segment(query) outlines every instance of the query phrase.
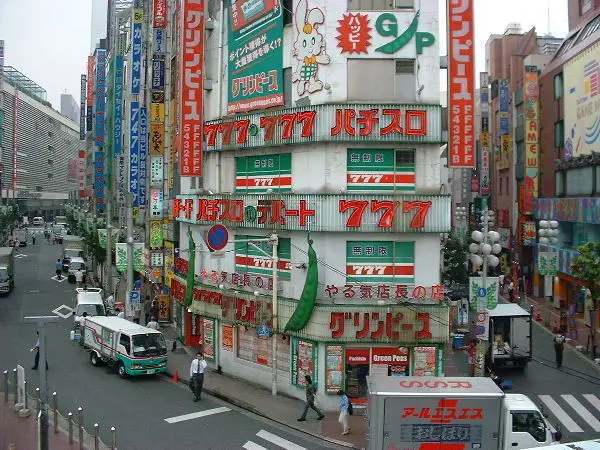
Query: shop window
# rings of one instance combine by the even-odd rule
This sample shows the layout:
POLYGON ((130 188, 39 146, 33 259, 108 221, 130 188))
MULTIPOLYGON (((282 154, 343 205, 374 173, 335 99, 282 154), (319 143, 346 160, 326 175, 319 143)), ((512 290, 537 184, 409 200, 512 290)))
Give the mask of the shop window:
MULTIPOLYGON (((272 267, 272 260, 263 253, 247 242, 235 242, 235 250, 236 272, 244 274, 246 273, 256 275, 257 277, 270 278, 273 272, 272 267)), ((280 237, 278 241, 278 256, 279 260, 277 273, 280 279, 287 280, 291 279, 291 239, 280 237)), ((272 254, 272 246, 267 242, 254 242, 255 245, 259 247, 268 254, 272 254)), ((264 236, 237 235, 235 240, 241 240, 264 239, 264 236)), ((263 280, 264 286, 267 287, 267 282, 263 280)))
POLYGON ((300 386, 306 386, 305 376, 309 375, 313 381, 313 385, 318 389, 318 377, 316 371, 318 356, 318 345, 314 342, 296 338, 292 338, 291 356, 292 366, 291 381, 293 385, 300 386))
POLYGON ((242 326, 237 326, 236 331, 237 336, 236 355, 239 359, 267 366, 270 366, 272 362, 272 343, 271 339, 278 338, 277 349, 277 369, 289 373, 290 367, 290 338, 286 336, 278 335, 268 338, 258 337, 256 328, 250 328, 242 326))
POLYGON ((347 191, 395 191, 409 193, 415 192, 416 176, 415 153, 415 149, 347 149, 347 191))
POLYGON ((349 398, 363 398, 367 396, 368 390, 366 377, 370 374, 370 348, 346 348, 345 385, 345 391, 349 398))
POLYGON ((561 120, 554 123, 554 146, 558 148, 562 148, 564 145, 564 121, 561 120))
POLYGON ((294 23, 293 22, 293 1, 291 0, 283 0, 282 4, 283 8, 283 24, 285 25, 294 23))
POLYGON ((564 90, 563 81, 563 74, 562 72, 554 76, 554 97, 555 99, 559 99, 563 98, 563 88, 564 90))
MULTIPOLYGON (((369 283, 392 284, 412 284, 414 280, 414 242, 372 241, 348 241, 346 245, 346 284, 358 283, 362 284, 369 283)), ((376 292, 361 292, 361 296, 368 298, 375 298, 376 292)))
POLYGON ((347 65, 348 99, 352 101, 383 102, 396 102, 411 103, 416 101, 416 85, 415 60, 371 59, 347 59, 347 65), (377 73, 377 82, 373 83, 373 73, 377 73))
POLYGON ((292 173, 291 169, 292 161, 291 153, 279 154, 255 156, 241 157, 236 157, 236 192, 245 193, 265 193, 269 191, 278 192, 289 192, 292 188, 292 173))

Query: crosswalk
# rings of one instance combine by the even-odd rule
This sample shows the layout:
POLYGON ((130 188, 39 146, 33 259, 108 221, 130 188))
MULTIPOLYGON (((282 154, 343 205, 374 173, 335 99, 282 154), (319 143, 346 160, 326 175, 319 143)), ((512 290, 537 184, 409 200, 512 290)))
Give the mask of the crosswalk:
MULTIPOLYGON (((563 428, 571 433, 586 433, 592 430, 597 433, 600 432, 600 398, 594 394, 569 394, 555 395, 539 395, 537 396, 544 407, 546 413, 558 420, 563 428)), ((554 424, 551 417, 550 421, 553 426, 554 424)))
MULTIPOLYGON (((259 442, 266 445, 262 440, 274 444, 280 448, 288 450, 307 450, 306 448, 265 430, 261 430, 255 434, 260 439, 259 442)), ((250 450, 269 450, 268 448, 263 446, 256 442, 251 441, 247 441, 242 447, 243 449, 250 450)))

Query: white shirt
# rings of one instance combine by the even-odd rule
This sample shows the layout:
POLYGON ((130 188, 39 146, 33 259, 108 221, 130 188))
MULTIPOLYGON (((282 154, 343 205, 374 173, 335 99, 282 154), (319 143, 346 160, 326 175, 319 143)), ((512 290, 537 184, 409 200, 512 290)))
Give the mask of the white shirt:
POLYGON ((193 377, 194 374, 199 374, 197 373, 203 374, 205 369, 207 366, 206 360, 202 359, 203 360, 194 359, 191 364, 190 369, 190 377, 193 377))
POLYGON ((83 272, 78 270, 75 274, 75 278, 77 282, 82 282, 83 280, 83 272))
POLYGON ((111 295, 107 298, 106 302, 108 305, 112 307, 114 304, 114 299, 113 295, 111 295))
POLYGON ((117 317, 122 318, 126 317, 125 316, 125 314, 122 310, 121 313, 120 311, 117 317))
POLYGON ((159 324, 155 321, 151 321, 146 324, 146 327, 157 330, 159 330, 159 324))

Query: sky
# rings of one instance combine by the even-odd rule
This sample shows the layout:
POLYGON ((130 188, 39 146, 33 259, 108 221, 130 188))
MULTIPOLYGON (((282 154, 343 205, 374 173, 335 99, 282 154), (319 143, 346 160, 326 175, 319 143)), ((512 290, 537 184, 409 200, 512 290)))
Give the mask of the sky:
MULTIPOLYGON (((87 57, 90 51, 90 43, 92 0, 0 0, 0 38, 5 40, 5 65, 13 66, 48 91, 48 99, 56 109, 60 109, 60 94, 66 91, 79 101, 80 75, 87 72, 87 57)), ((524 32, 535 26, 540 36, 549 32, 556 37, 565 37, 568 30, 567 21, 567 0, 504 0, 500 2, 489 0, 475 0, 476 73, 484 71, 485 44, 490 34, 503 33, 508 23, 519 22, 524 32)), ((440 36, 445 36, 445 0, 420 0, 421 2, 438 1, 440 10, 440 36)), ((446 54, 445 38, 440 38, 441 54, 446 54)))

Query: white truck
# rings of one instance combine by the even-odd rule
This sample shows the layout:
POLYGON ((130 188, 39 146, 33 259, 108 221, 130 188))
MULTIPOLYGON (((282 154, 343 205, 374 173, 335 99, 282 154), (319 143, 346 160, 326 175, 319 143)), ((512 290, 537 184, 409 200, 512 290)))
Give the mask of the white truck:
POLYGON ((581 441, 562 444, 556 444, 546 447, 538 448, 538 450, 600 450, 600 438, 595 440, 581 441))
POLYGON ((62 257, 63 271, 67 272, 69 265, 70 261, 72 257, 84 258, 84 241, 82 237, 71 235, 63 235, 62 246, 62 257))
POLYGON ((493 372, 499 367, 508 365, 521 368, 525 368, 532 359, 532 337, 533 315, 532 310, 527 311, 515 303, 497 304, 495 309, 489 311, 489 345, 487 355, 487 366, 493 372))
POLYGON ((123 378, 128 376, 147 375, 167 372, 167 351, 166 342, 161 332, 154 330, 115 316, 99 316, 91 317, 87 316, 84 323, 84 346, 90 350, 90 360, 93 366, 103 362, 116 369, 119 376, 123 378))
POLYGON ((0 247, 0 293, 5 294, 9 294, 14 287, 14 254, 15 252, 14 247, 0 247))
POLYGON ((367 376, 368 394, 368 450, 465 450, 470 449, 493 450, 519 450, 549 445, 554 440, 550 426, 536 405, 523 394, 506 394, 489 378, 394 377, 380 376, 367 376))

